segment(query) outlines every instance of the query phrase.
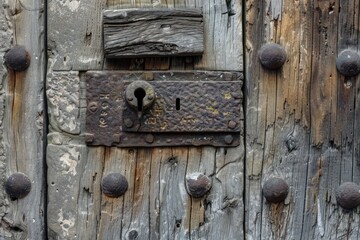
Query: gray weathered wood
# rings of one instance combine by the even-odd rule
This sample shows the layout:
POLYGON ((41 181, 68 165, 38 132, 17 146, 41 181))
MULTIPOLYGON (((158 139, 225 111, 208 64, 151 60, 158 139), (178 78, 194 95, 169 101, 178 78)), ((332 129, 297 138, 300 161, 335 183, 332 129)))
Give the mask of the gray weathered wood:
POLYGON ((48 182, 49 186, 48 225, 50 239, 135 239, 175 239, 244 239, 243 223, 244 209, 242 196, 244 180, 243 169, 244 148, 243 143, 238 147, 230 149, 207 147, 189 147, 139 149, 92 147, 86 147, 83 134, 85 133, 85 84, 83 80, 83 71, 100 69, 125 70, 185 70, 201 69, 220 70, 242 70, 241 5, 238 1, 230 2, 237 15, 222 14, 228 9, 225 1, 191 1, 187 0, 165 1, 142 0, 138 1, 108 1, 106 9, 139 7, 174 7, 203 8, 206 13, 204 33, 205 53, 203 57, 143 58, 109 61, 103 59, 101 38, 97 38, 94 30, 90 45, 84 45, 85 36, 84 25, 88 22, 91 29, 101 28, 101 23, 98 19, 98 14, 105 10, 104 3, 99 1, 88 2, 80 1, 76 14, 86 16, 85 20, 77 18, 76 24, 63 23, 72 30, 72 36, 67 35, 64 26, 59 28, 59 22, 76 18, 73 12, 61 2, 49 2, 49 50, 55 54, 50 55, 47 84, 50 127, 48 153, 47 161, 49 166, 48 182), (101 178, 111 172, 121 172, 129 181, 129 189, 121 198, 110 198, 103 195, 100 190, 101 178), (185 187, 185 175, 200 172, 210 177, 213 183, 210 192, 202 199, 192 199, 187 193, 185 187), (64 56, 72 56, 67 62, 63 61, 64 56), (214 33, 219 36, 216 41, 212 41, 214 33), (80 71, 58 71, 71 69, 80 71), (227 36, 225 41, 220 35, 227 36))
POLYGON ((204 34, 201 10, 197 9, 141 9, 110 10, 106 10, 103 14, 103 21, 104 47, 105 57, 112 58, 136 57, 155 56, 191 56, 200 55, 204 52, 203 34, 204 34))
MULTIPOLYGON (((231 1, 217 0, 210 1, 200 0, 181 0, 167 1, 163 0, 119 1, 91 0, 89 1, 50 1, 48 7, 48 30, 49 62, 54 70, 82 70, 89 69, 94 70, 109 69, 142 69, 135 67, 143 64, 144 60, 138 59, 134 59, 127 61, 111 62, 105 61, 103 57, 104 53, 103 48, 101 19, 103 10, 110 9, 139 8, 195 8, 202 9, 204 25, 204 52, 202 56, 194 59, 195 69, 222 70, 243 71, 243 60, 242 47, 243 43, 242 24, 242 10, 241 1, 229 0, 231 1)), ((169 63, 173 66, 172 61, 179 61, 172 59, 168 59, 169 63)), ((156 69, 160 69, 160 64, 156 63, 156 69)), ((145 61, 154 61, 148 59, 145 61)))
POLYGON ((44 21, 43 2, 25 0, 20 3, 15 1, 3 1, 0 16, 0 25, 1 29, 0 40, 0 100, 1 104, 0 117, 0 200, 1 204, 0 213, 0 239, 44 239, 46 235, 45 218, 45 192, 44 165, 43 130, 44 119, 43 92, 45 61, 44 56, 44 21), (22 172, 28 176, 32 184, 32 189, 26 197, 18 200, 11 200, 6 194, 3 186, 7 177, 16 172, 22 172), (4 54, 17 44, 25 46, 31 58, 31 64, 25 72, 15 72, 7 68, 4 64, 4 54))
POLYGON ((358 151, 359 147, 356 133, 359 122, 358 106, 359 98, 357 92, 359 79, 345 79, 336 71, 335 62, 337 54, 345 48, 358 49, 358 32, 350 29, 358 29, 359 24, 358 11, 360 2, 351 0, 333 3, 321 1, 305 1, 294 2, 274 0, 265 1, 248 1, 246 18, 247 50, 247 85, 246 150, 247 154, 246 165, 246 236, 250 239, 358 239, 359 227, 358 209, 347 212, 337 205, 335 194, 337 187, 345 181, 359 181, 358 151), (284 46, 288 54, 288 58, 282 69, 277 72, 266 71, 260 65, 257 54, 262 44, 274 41, 284 46), (290 187, 289 195, 284 204, 269 204, 262 197, 261 191, 263 183, 271 176, 280 177, 287 181, 290 187))

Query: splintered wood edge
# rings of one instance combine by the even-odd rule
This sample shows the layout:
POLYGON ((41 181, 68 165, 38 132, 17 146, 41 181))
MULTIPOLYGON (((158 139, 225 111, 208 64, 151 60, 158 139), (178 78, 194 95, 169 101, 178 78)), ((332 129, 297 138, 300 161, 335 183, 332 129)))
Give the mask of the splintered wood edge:
POLYGON ((120 58, 166 56, 198 56, 203 54, 204 50, 204 30, 202 9, 130 9, 108 10, 103 11, 103 19, 104 49, 106 58, 120 58), (164 26, 167 25, 165 19, 170 21, 168 29, 160 27, 162 29, 154 28, 160 21, 164 20, 164 26), (175 27, 170 27, 175 23, 175 27))

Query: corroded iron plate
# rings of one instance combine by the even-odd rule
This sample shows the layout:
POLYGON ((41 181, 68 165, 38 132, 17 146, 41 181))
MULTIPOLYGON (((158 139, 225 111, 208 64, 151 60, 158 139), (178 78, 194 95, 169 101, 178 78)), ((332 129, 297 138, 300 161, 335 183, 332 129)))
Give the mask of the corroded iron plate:
POLYGON ((87 105, 86 118, 86 141, 88 145, 98 145, 128 147, 175 146, 195 145, 236 146, 240 144, 240 133, 242 129, 242 77, 241 73, 203 72, 173 72, 169 73, 151 72, 87 72, 85 76, 87 105), (135 80, 147 80, 154 87, 156 96, 154 106, 139 117, 137 110, 130 107, 125 98, 126 87, 135 80))

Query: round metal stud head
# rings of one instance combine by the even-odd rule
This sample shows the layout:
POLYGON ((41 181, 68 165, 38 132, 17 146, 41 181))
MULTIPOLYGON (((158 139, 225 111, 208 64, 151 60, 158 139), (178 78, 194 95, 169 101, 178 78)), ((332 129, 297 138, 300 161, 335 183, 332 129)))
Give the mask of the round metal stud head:
POLYGON ((262 46, 259 52, 259 58, 262 65, 264 67, 270 70, 274 70, 278 69, 285 63, 286 59, 286 52, 284 48, 281 45, 273 43, 269 43, 262 46))
POLYGON ((5 190, 11 199, 18 199, 23 198, 27 196, 31 189, 31 183, 30 179, 24 174, 19 172, 15 173, 10 176, 9 177, 5 183, 5 190))
POLYGON ((194 174, 189 174, 186 178, 186 187, 189 194, 191 196, 195 198, 200 198, 204 196, 211 188, 212 184, 211 179, 205 175, 201 173, 192 173, 194 174))
POLYGON ((348 50, 343 50, 338 56, 336 60, 336 66, 338 71, 343 75, 347 77, 349 77, 356 76, 360 71, 360 57, 358 53, 354 51, 348 50))
POLYGON ((15 46, 5 54, 5 62, 7 66, 11 69, 15 71, 23 71, 27 69, 29 67, 30 63, 30 56, 29 54, 23 46, 15 45, 17 46, 15 46))
POLYGON ((360 187, 356 184, 352 182, 345 182, 338 187, 336 194, 336 198, 339 205, 344 208, 349 210, 357 207, 360 203, 360 187))
POLYGON ((288 185, 283 179, 274 177, 276 178, 271 178, 269 179, 264 183, 262 191, 264 196, 268 202, 273 203, 278 203, 283 202, 286 198, 288 194, 289 190, 289 186, 288 185))
POLYGON ((127 191, 128 187, 128 182, 126 178, 122 174, 118 173, 111 173, 103 177, 101 185, 102 189, 102 191, 106 196, 111 197, 119 197, 125 193, 127 191))

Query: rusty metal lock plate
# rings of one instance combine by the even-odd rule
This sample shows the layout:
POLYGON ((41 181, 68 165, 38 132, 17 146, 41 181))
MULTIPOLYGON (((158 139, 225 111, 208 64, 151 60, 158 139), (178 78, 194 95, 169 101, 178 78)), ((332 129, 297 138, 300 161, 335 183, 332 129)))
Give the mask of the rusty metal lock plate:
POLYGON ((238 72, 138 72, 115 72, 89 72, 85 73, 87 106, 86 115, 86 141, 88 145, 98 145, 128 147, 179 146, 193 145, 232 146, 239 145, 243 123, 242 106, 242 74, 238 72))

